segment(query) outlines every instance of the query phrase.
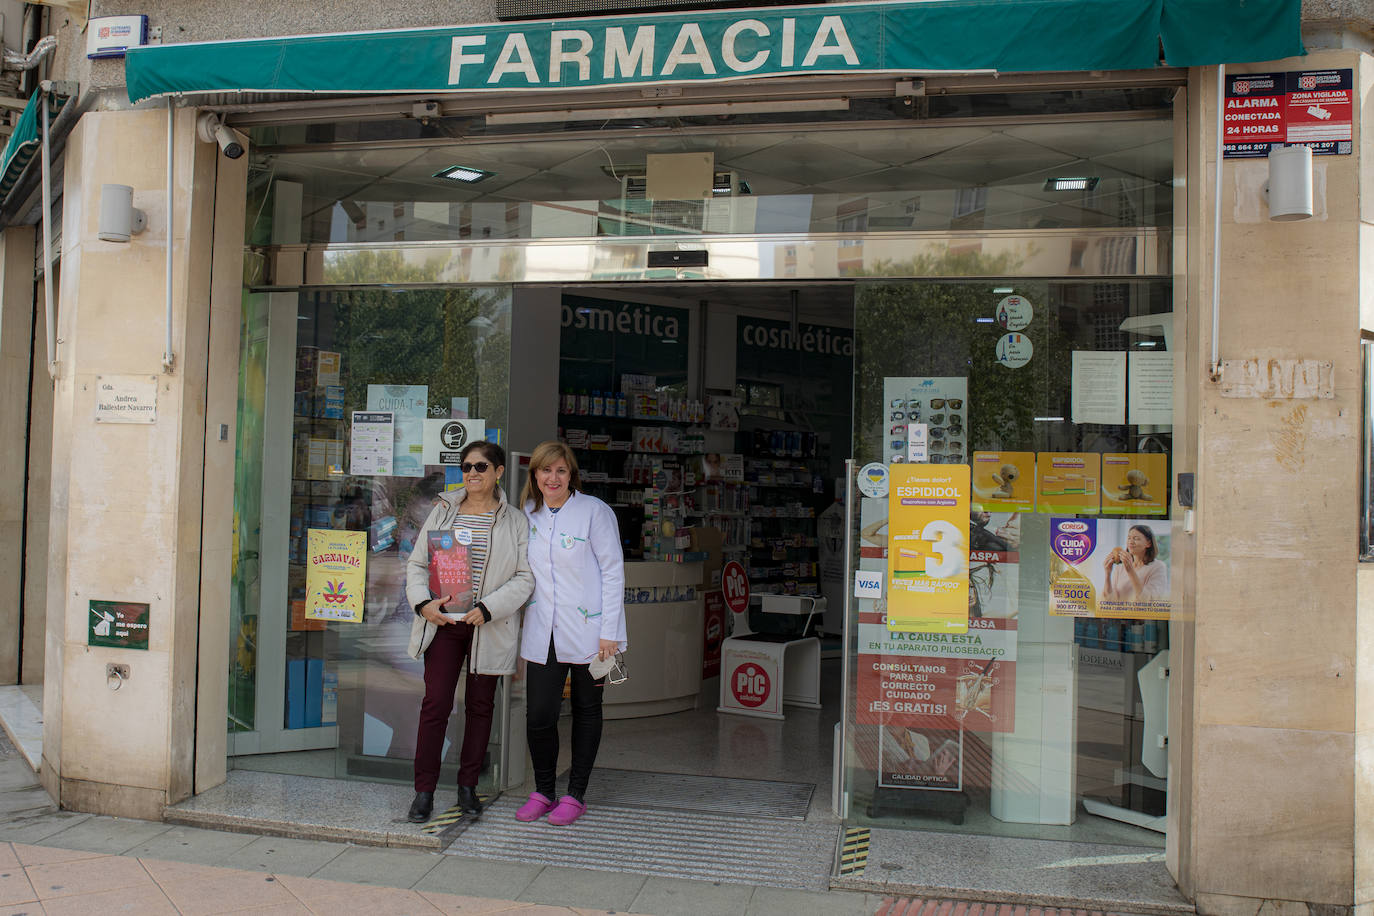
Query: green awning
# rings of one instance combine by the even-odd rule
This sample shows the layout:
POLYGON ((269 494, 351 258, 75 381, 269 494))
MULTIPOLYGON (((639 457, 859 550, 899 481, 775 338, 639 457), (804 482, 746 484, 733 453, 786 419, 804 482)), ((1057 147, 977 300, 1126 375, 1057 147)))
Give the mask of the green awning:
POLYGON ((0 157, 0 201, 8 196, 29 163, 37 152, 41 143, 41 106, 45 100, 49 107, 50 124, 69 99, 65 96, 35 92, 26 105, 0 157))
POLYGON ((696 83, 804 74, 890 74, 971 71, 1017 72, 1146 69, 1158 66, 1161 42, 1167 64, 1177 67, 1274 60, 1303 54, 1298 0, 904 0, 880 2, 680 12, 452 27, 332 34, 151 46, 129 50, 126 60, 126 86, 133 102, 157 95, 232 92, 411 93, 569 89, 662 83, 696 83))

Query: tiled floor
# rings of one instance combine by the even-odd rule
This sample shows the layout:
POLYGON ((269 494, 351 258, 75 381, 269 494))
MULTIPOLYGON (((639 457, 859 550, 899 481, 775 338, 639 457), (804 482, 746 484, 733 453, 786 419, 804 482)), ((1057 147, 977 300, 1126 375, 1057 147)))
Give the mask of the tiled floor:
POLYGON ((334 856, 309 875, 264 872, 259 870, 13 843, 0 843, 0 916, 78 916, 119 913, 200 916, 237 913, 272 914, 495 914, 555 916, 619 913, 743 916, 829 914, 870 916, 882 902, 876 895, 840 892, 823 893, 632 876, 566 868, 515 866, 417 852, 360 848, 335 844, 334 856), (502 897, 462 893, 480 886, 502 897))
POLYGON ((5 843, 0 844, 0 913, 4 916, 78 916, 115 913, 204 915, 236 913, 277 914, 513 914, 582 914, 603 911, 466 896, 438 891, 361 885, 347 882, 202 865, 5 843))

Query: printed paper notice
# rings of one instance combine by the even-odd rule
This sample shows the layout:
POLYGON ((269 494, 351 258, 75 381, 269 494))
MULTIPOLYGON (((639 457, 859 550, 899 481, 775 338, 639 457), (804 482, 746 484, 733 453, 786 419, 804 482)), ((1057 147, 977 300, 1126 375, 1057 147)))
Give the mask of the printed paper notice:
POLYGON ((353 411, 352 416, 350 474, 357 476, 391 476, 394 435, 394 415, 390 412, 373 412, 353 411))
POLYGON ((427 413, 427 385, 368 385, 367 410, 372 411, 391 411, 394 416, 394 441, 392 461, 392 476, 409 477, 422 477, 425 473, 422 459, 424 423, 427 413))
POLYGON ((1168 352, 1130 352, 1129 357, 1129 374, 1130 410, 1129 423, 1134 424, 1172 425, 1173 389, 1173 365, 1172 354, 1168 352))
POLYGON ((1125 424, 1126 352, 1073 351, 1072 356, 1072 392, 1071 421, 1076 424, 1125 424))

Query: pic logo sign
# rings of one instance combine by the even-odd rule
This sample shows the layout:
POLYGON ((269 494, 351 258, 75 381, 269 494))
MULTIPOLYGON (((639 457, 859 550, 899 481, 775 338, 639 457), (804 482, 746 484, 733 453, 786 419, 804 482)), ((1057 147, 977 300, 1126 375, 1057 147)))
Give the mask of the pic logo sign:
POLYGON ((722 568, 722 590, 727 606, 732 613, 739 614, 745 613, 749 605, 750 591, 748 579, 743 567, 738 561, 731 561, 722 568))
POLYGON ((766 670, 754 662, 746 662, 735 669, 731 677, 731 690, 736 701, 744 708, 758 708, 768 701, 771 691, 771 681, 766 670))

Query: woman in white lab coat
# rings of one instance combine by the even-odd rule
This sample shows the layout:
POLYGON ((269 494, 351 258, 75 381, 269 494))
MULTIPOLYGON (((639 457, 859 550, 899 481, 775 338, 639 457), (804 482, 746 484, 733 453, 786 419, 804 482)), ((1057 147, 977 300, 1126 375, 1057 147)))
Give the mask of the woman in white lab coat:
POLYGON ((604 660, 627 647, 623 600, 624 562, 618 522, 612 509, 604 502, 581 491, 576 458, 564 443, 549 441, 534 449, 522 501, 529 524, 529 562, 535 578, 535 594, 526 611, 520 656, 527 661, 527 739, 532 760, 536 789, 515 816, 522 821, 534 821, 548 813, 550 824, 569 826, 585 812, 584 796, 601 738, 604 678, 593 678, 588 667, 593 660, 604 660), (571 671, 572 757, 567 792, 555 803, 555 778, 559 747, 558 721, 564 684, 571 671))

